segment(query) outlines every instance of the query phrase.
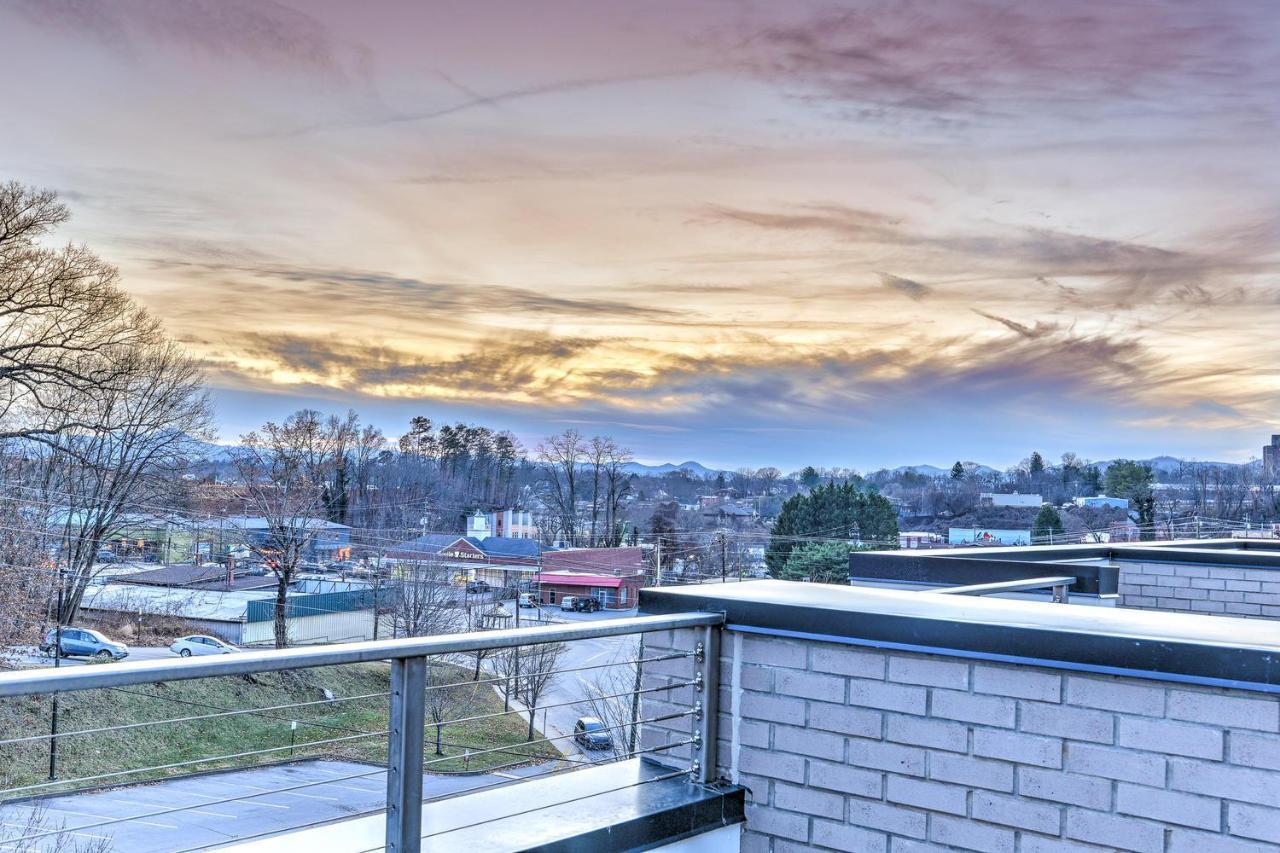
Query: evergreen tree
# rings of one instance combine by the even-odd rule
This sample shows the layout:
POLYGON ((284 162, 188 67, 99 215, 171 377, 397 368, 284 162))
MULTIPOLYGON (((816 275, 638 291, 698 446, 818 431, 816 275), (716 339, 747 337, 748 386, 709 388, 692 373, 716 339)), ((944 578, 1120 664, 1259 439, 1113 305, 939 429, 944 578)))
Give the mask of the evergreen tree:
POLYGON ((780 577, 787 580, 808 580, 819 583, 847 584, 849 579, 849 554, 856 549, 847 542, 816 542, 802 544, 791 552, 781 572, 780 577))
POLYGON ((791 552, 807 538, 830 540, 857 539, 878 548, 896 548, 899 529, 896 514, 891 503, 881 495, 859 491, 852 483, 819 485, 807 494, 793 496, 785 502, 772 529, 770 542, 766 552, 766 560, 770 573, 780 578, 791 552))
POLYGON ((1064 526, 1060 515, 1056 508, 1049 504, 1044 504, 1033 521, 1032 536, 1033 542, 1052 544, 1054 537, 1060 537, 1064 532, 1064 526))
POLYGON ((950 478, 953 480, 959 480, 963 479, 965 473, 964 468, 961 462, 957 460, 952 467, 950 473, 950 478))
POLYGON ((803 486, 808 489, 814 489, 821 481, 820 476, 815 468, 811 465, 805 467, 800 474, 800 481, 803 486))
POLYGON ((1029 459, 1028 468, 1028 472, 1033 478, 1043 473, 1045 469, 1045 465, 1042 455, 1037 451, 1033 451, 1029 459))

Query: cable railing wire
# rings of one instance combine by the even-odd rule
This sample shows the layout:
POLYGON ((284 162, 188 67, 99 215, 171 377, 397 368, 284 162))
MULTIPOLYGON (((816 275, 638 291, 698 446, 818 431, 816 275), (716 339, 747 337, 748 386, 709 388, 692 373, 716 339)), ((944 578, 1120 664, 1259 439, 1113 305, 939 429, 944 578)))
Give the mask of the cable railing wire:
MULTIPOLYGON (((386 767, 366 772, 345 775, 236 796, 216 799, 101 821, 28 834, 18 837, 0 839, 0 846, 35 840, 67 832, 76 832, 173 814, 228 803, 285 793, 313 787, 358 779, 365 779, 386 774, 386 767)), ((655 722, 687 716, 695 712, 691 710, 677 714, 663 715, 645 720, 637 719, 608 728, 617 728, 649 722, 655 722)), ((658 751, 688 745, 693 739, 663 745, 649 751, 658 751)), ((686 776, 688 771, 683 770, 669 777, 686 776)), ((569 735, 545 740, 561 740, 569 735)), ((458 760, 455 755, 447 760, 458 760)))
POLYGON ((386 737, 388 730, 376 732, 364 732, 357 734, 242 752, 205 757, 184 761, 111 772, 62 780, 57 780, 5 789, 0 789, 0 796, 56 787, 123 777, 163 770, 169 770, 216 762, 307 748, 374 737, 386 737))

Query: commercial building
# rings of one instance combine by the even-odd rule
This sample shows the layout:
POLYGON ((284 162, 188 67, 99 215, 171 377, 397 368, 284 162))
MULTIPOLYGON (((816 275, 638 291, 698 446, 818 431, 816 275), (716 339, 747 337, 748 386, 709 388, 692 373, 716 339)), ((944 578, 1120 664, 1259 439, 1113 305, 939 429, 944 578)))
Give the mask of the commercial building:
POLYGON ((948 544, 954 546, 964 546, 971 545, 994 546, 1031 545, 1031 531, 1027 529, 961 528, 948 528, 948 544))
POLYGON ((1109 508, 1128 509, 1130 504, 1129 499, 1101 495, 1096 496, 1088 496, 1076 497, 1074 500, 1075 505, 1079 507, 1098 508, 1109 508))
POLYGON ((940 534, 929 531, 901 531, 899 535, 899 547, 903 549, 915 549, 937 547, 942 544, 942 538, 940 534))
POLYGON ((482 539, 490 537, 525 539, 536 539, 538 535, 538 528, 533 522, 531 513, 526 510, 507 509, 488 513, 477 512, 468 517, 466 536, 477 539, 482 539))
POLYGON ((1262 448, 1262 460, 1264 477, 1269 480, 1280 479, 1280 434, 1272 434, 1270 443, 1262 448))
POLYGON ((490 536, 482 539, 446 534, 427 534, 398 544, 388 551, 386 557, 394 563, 408 563, 432 560, 440 562, 453 571, 459 580, 479 580, 496 587, 504 588, 526 585, 541 568, 542 547, 536 540, 490 536))
POLYGON ((1040 507, 1044 502, 1042 496, 1038 494, 1021 494, 1017 492, 1011 493, 981 493, 979 497, 980 503, 985 506, 996 507, 1028 507, 1033 508, 1040 507))
MULTIPOLYGON (((210 541, 207 551, 202 547, 201 554, 216 550, 221 556, 229 553, 238 546, 253 548, 269 546, 271 533, 271 522, 264 517, 232 516, 212 521, 205 532, 210 541)), ((303 553, 306 559, 323 561, 347 559, 350 555, 350 526, 315 518, 299 518, 291 521, 297 529, 306 530, 309 539, 303 553)))
POLYGON ((636 606, 643 578, 638 575, 617 576, 566 571, 544 571, 534 577, 541 604, 556 605, 562 602, 565 596, 596 598, 605 609, 626 610, 636 606))
MULTIPOLYGON (((182 620, 195 632, 211 634, 236 645, 266 645, 274 642, 274 589, 236 589, 230 590, 161 586, 133 583, 111 582, 88 588, 81 608, 89 615, 145 619, 151 617, 182 620)), ((332 591, 328 586, 311 587, 302 582, 289 592, 286 617, 290 644, 313 644, 347 642, 371 639, 375 636, 375 596, 379 592, 369 587, 350 585, 332 591)))

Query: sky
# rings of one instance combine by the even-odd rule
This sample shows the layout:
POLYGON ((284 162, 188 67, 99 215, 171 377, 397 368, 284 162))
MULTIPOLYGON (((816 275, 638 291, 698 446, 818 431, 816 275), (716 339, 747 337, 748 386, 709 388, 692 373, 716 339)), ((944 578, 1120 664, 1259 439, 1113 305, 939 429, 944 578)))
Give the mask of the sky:
POLYGON ((1240 461, 1256 456, 1280 419, 1280 7, 1267 2, 749 2, 723 0, 536 2, 271 2, 267 0, 0 0, 0 45, 11 70, 0 131, 0 177, 58 190, 75 215, 60 237, 85 242, 121 269, 122 282, 206 366, 223 441, 302 407, 357 412, 395 436, 415 414, 511 429, 528 445, 565 428, 613 436, 642 460, 744 465, 876 467, 967 460, 1010 466, 1034 451, 1098 459, 1163 454, 1240 461))

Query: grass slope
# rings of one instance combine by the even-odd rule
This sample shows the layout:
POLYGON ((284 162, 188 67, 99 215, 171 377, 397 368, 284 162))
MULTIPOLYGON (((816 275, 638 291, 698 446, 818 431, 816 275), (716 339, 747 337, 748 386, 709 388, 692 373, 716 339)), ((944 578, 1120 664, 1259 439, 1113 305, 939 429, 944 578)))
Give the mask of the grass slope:
MULTIPOLYGON (((193 680, 65 694, 59 700, 59 732, 83 731, 138 722, 176 719, 250 709, 264 709, 251 714, 228 715, 125 730, 59 737, 56 774, 61 781, 131 770, 141 771, 73 784, 48 785, 49 741, 3 742, 50 732, 51 698, 0 699, 0 799, 29 796, 95 785, 153 780, 216 768, 235 767, 309 756, 333 756, 382 764, 386 761, 389 667, 376 662, 287 672, 193 680), (319 703, 300 708, 270 710, 274 707, 301 702, 319 703), (172 764, 183 766, 146 771, 139 769, 172 764), (325 689, 337 699, 351 700, 326 702, 325 689), (240 754, 265 749, 276 751, 247 756, 240 754), (339 742, 317 743, 343 737, 339 742)), ((435 730, 428 710, 425 757, 432 772, 473 771, 560 757, 551 744, 526 744, 527 723, 515 713, 443 727, 444 760, 435 756, 435 730), (503 750, 470 757, 469 753, 498 747, 503 750)), ((452 719, 502 712, 502 703, 490 684, 467 684, 467 669, 437 663, 447 677, 433 677, 433 683, 459 682, 444 689, 443 718, 452 719)))

